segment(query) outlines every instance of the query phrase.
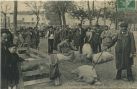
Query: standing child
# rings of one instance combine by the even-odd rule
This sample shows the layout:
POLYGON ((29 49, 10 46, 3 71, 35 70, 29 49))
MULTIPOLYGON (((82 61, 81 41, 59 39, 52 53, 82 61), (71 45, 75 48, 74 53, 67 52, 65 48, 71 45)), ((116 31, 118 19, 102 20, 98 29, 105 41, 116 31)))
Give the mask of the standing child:
POLYGON ((8 81, 9 85, 8 83, 10 89, 17 89, 17 86, 19 82, 19 74, 20 68, 19 70, 20 66, 19 68, 19 63, 24 61, 24 60, 20 58, 16 52, 16 45, 13 44, 9 46, 10 55, 10 59, 8 61, 8 71, 9 69, 8 73, 9 71, 8 76, 8 81))

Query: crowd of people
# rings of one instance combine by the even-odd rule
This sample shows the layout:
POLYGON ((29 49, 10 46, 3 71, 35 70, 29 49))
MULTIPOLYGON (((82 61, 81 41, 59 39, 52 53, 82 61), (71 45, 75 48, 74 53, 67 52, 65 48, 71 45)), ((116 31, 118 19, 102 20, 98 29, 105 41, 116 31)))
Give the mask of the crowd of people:
POLYGON ((46 38, 48 38, 48 49, 49 47, 48 51, 49 53, 53 53, 53 50, 58 50, 57 47, 58 44, 63 41, 67 38, 69 38, 76 49, 80 51, 81 54, 82 52, 82 48, 85 42, 89 42, 93 48, 94 53, 100 52, 101 50, 101 33, 103 32, 104 28, 104 27, 99 26, 101 25, 96 25, 91 28, 91 27, 82 28, 81 24, 79 24, 78 27, 74 28, 71 28, 68 26, 64 28, 58 27, 49 26, 49 28, 47 30, 46 38), (89 36, 93 36, 91 37, 89 39, 89 36))
POLYGON ((116 49, 116 64, 117 72, 116 79, 121 79, 122 70, 127 68, 127 77, 129 81, 132 81, 133 79, 132 71, 131 66, 133 63, 133 57, 135 57, 136 51, 135 42, 134 37, 132 32, 128 31, 128 24, 124 23, 123 22, 120 26, 120 32, 117 34, 113 34, 109 27, 107 25, 103 26, 97 25, 90 27, 84 28, 83 29, 81 24, 79 24, 77 28, 71 28, 68 26, 64 27, 58 26, 49 26, 41 32, 36 28, 28 27, 30 28, 22 28, 16 33, 14 37, 13 36, 9 30, 5 29, 4 28, 1 32, 1 59, 2 59, 1 63, 1 67, 2 89, 9 89, 7 88, 8 86, 6 85, 10 85, 11 87, 16 86, 19 80, 19 71, 17 67, 20 62, 24 61, 23 59, 19 58, 18 54, 16 52, 16 47, 22 47, 26 46, 29 48, 33 48, 37 49, 39 48, 40 38, 42 33, 43 37, 48 39, 48 53, 53 55, 54 51, 54 50, 58 51, 67 55, 66 53, 72 54, 71 53, 69 49, 80 51, 78 52, 82 55, 82 48, 85 43, 89 43, 92 49, 93 53, 97 53, 105 50, 110 48, 111 47, 117 42, 116 49), (8 74, 10 71, 10 75, 8 74))
MULTIPOLYGON (((102 50, 101 46, 102 42, 102 36, 101 34, 105 29, 106 31, 110 28, 106 25, 107 26, 101 26, 97 24, 97 25, 90 27, 84 27, 84 29, 80 23, 78 26, 74 28, 70 27, 67 25, 66 27, 58 26, 48 26, 41 29, 40 29, 36 27, 21 27, 17 32, 14 37, 14 43, 18 45, 18 47, 22 47, 27 46, 25 47, 37 49, 39 48, 40 38, 47 38, 48 40, 48 53, 53 53, 53 50, 58 50, 57 47, 58 44, 63 41, 67 38, 71 39, 72 42, 76 49, 80 51, 81 54, 82 52, 82 47, 84 43, 89 42, 93 48, 93 52, 96 53, 101 51, 102 50)), ((104 33, 103 35, 105 35, 104 33)), ((111 35, 110 33, 109 35, 111 35)))
MULTIPOLYGON (((79 50, 80 53, 82 53, 82 47, 86 40, 89 42, 92 41, 91 43, 95 43, 96 42, 94 45, 95 49, 95 52, 97 52, 100 50, 96 44, 100 44, 102 44, 96 41, 99 40, 98 37, 100 37, 100 33, 97 32, 97 35, 96 32, 96 28, 87 28, 83 29, 81 25, 79 24, 77 28, 71 28, 68 26, 67 25, 64 29, 60 26, 49 26, 41 31, 42 30, 38 30, 38 28, 34 28, 30 27, 26 28, 20 28, 16 33, 12 34, 13 33, 8 30, 10 29, 1 29, 1 34, 2 38, 1 45, 2 46, 1 53, 2 53, 1 56, 2 62, 1 60, 2 66, 1 64, 2 72, 2 89, 7 89, 9 85, 12 88, 16 86, 17 87, 19 80, 19 66, 20 62, 24 61, 24 60, 20 58, 16 52, 17 48, 24 47, 38 49, 40 41, 40 37, 49 39, 48 40, 48 51, 51 55, 53 52, 53 50, 56 50, 63 53, 63 52, 68 51, 67 48, 69 49, 70 45, 68 43, 74 44, 72 48, 76 50, 79 50), (88 36, 87 34, 92 35, 88 33, 88 31, 95 35, 96 34, 96 36, 94 36, 94 39, 88 39, 87 40, 88 36), (66 45, 63 44, 66 43, 66 45), (68 39, 70 40, 65 40, 68 39), (10 76, 9 74, 10 71, 10 76), (91 31, 92 29, 92 33, 91 31)), ((99 26, 98 29, 100 29, 99 26)))
POLYGON ((26 28, 20 28, 19 32, 18 30, 16 37, 17 35, 18 40, 15 42, 14 43, 18 45, 20 47, 28 46, 26 47, 31 48, 29 47, 33 48, 38 49, 40 41, 40 38, 39 34, 40 36, 38 29, 39 28, 35 28, 30 27, 26 28))

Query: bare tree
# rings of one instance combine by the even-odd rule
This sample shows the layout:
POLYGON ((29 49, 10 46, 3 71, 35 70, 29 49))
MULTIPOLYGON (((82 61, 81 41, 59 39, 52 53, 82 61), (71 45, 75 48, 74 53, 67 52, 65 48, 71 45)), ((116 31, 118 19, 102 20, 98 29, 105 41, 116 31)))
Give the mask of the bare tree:
POLYGON ((66 19, 65 14, 72 11, 75 7, 74 2, 70 1, 53 1, 51 2, 50 1, 46 2, 46 4, 44 6, 46 14, 48 17, 53 17, 49 15, 51 14, 55 14, 56 15, 56 19, 57 18, 61 21, 59 21, 61 26, 63 27, 66 26, 66 19))
POLYGON ((79 20, 81 25, 82 25, 85 19, 88 19, 88 15, 89 16, 87 11, 86 11, 82 8, 78 7, 77 9, 71 12, 71 16, 74 18, 78 19, 79 20))
POLYGON ((9 12, 11 7, 10 6, 8 3, 1 2, 0 7, 1 5, 1 12, 4 16, 4 27, 7 28, 7 15, 9 12))
POLYGON ((40 14, 40 10, 41 10, 43 6, 43 2, 42 1, 36 2, 37 1, 33 1, 29 2, 24 2, 28 8, 29 6, 30 8, 35 16, 36 16, 37 22, 36 21, 36 26, 34 27, 38 27, 38 26, 40 20, 40 16, 39 18, 40 14))
POLYGON ((99 19, 102 9, 101 7, 100 9, 96 11, 96 13, 97 17, 95 18, 97 18, 96 23, 97 24, 99 24, 99 19))

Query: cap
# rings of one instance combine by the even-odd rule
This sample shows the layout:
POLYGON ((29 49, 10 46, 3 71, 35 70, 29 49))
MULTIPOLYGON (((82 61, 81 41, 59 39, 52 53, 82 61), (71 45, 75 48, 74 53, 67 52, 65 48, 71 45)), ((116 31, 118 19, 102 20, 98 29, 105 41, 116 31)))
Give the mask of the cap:
POLYGON ((78 26, 82 26, 82 24, 78 24, 78 26))
POLYGON ((10 43, 9 48, 12 47, 17 47, 17 45, 15 44, 11 44, 10 43))
POLYGON ((126 22, 122 23, 121 22, 120 27, 128 27, 128 23, 124 23, 126 22))

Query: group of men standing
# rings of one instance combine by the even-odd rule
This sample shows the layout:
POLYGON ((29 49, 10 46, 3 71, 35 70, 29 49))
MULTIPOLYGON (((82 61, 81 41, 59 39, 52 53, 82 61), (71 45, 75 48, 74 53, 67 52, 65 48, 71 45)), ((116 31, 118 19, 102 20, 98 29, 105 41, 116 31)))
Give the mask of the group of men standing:
POLYGON ((82 28, 82 26, 80 23, 77 28, 69 28, 68 26, 65 28, 60 28, 62 27, 57 28, 52 26, 49 27, 47 33, 46 37, 48 38, 48 53, 53 53, 53 50, 57 50, 57 45, 61 42, 65 40, 67 38, 71 39, 72 43, 77 50, 79 50, 80 53, 82 53, 82 48, 85 42, 86 36, 87 32, 88 34, 88 29, 93 31, 91 33, 90 35, 92 35, 92 39, 91 37, 90 42, 93 44, 91 44, 93 48, 94 53, 100 52, 101 50, 101 36, 100 38, 101 32, 104 30, 98 25, 97 25, 93 28, 82 28))
POLYGON ((31 48, 38 49, 40 41, 40 37, 38 28, 34 28, 30 27, 28 28, 21 28, 18 32, 18 36, 19 40, 17 41, 19 46, 21 47, 24 46, 28 46, 26 47, 31 48))
MULTIPOLYGON (((128 30, 128 23, 124 22, 123 22, 118 26, 120 27, 119 31, 115 31, 115 32, 109 29, 109 28, 106 24, 103 29, 98 25, 96 25, 96 27, 91 28, 83 29, 81 25, 78 25, 78 28, 71 30, 72 33, 69 38, 69 36, 65 35, 67 37, 61 37, 68 40, 62 41, 64 40, 60 40, 58 44, 61 47, 63 47, 63 45, 68 45, 67 47, 73 48, 69 46, 72 45, 73 45, 75 50, 79 50, 80 53, 82 53, 82 48, 84 44, 85 43, 89 43, 91 46, 93 50, 93 53, 97 53, 103 51, 109 51, 106 49, 108 49, 115 45, 115 49, 116 63, 116 67, 117 71, 116 78, 117 80, 122 79, 121 73, 122 75, 122 70, 127 70, 127 78, 129 81, 133 81, 132 68, 131 68, 134 62, 133 61, 134 58, 136 54, 136 50, 134 36, 132 32, 128 30)), ((52 35, 49 35, 49 41, 51 36, 52 39, 52 44, 54 44, 54 42, 55 38, 52 38, 54 32, 51 32, 52 35)), ((50 40, 49 42, 49 46, 51 46, 50 40)), ((53 49, 52 52, 50 50, 49 52, 53 53, 53 49)), ((63 31, 61 30, 60 30, 61 32, 63 31)), ((68 29, 67 31, 69 31, 68 29)), ((58 39, 57 37, 56 39, 58 39)))

